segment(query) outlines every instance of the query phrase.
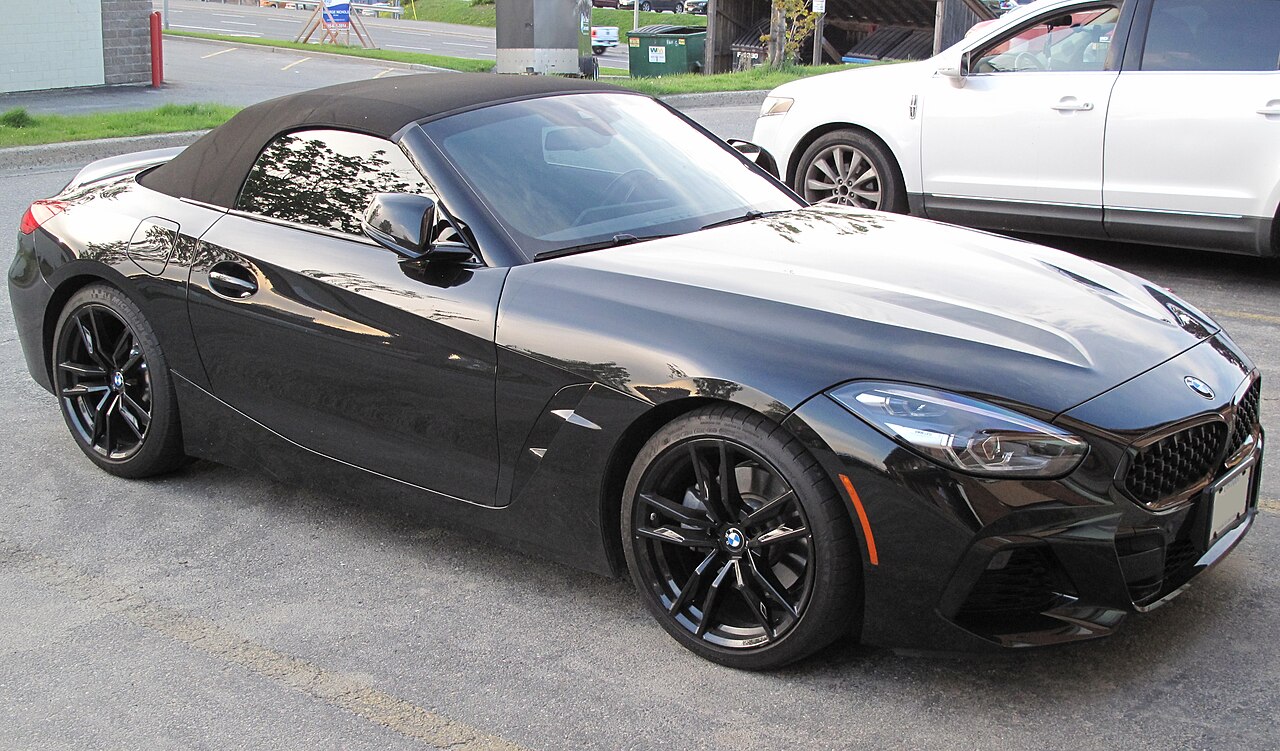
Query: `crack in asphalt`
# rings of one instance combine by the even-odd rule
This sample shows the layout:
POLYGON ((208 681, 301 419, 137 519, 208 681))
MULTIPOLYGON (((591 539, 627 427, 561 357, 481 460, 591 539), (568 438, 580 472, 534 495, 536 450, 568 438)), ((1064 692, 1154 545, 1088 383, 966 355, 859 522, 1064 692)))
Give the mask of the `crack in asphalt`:
POLYGON ((309 696, 331 706, 348 711, 376 725, 437 748, 458 749, 462 751, 524 751, 518 745, 375 688, 349 676, 333 672, 305 660, 256 643, 231 630, 182 611, 148 601, 137 592, 99 576, 90 574, 18 544, 0 531, 0 568, 20 573, 78 601, 125 618, 143 628, 309 696))

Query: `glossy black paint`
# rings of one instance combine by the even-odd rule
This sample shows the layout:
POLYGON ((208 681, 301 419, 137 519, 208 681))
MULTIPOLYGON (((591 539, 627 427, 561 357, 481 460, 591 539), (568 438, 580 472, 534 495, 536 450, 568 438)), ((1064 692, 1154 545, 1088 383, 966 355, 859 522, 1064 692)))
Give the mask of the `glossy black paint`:
MULTIPOLYGON (((1172 581, 1136 598, 1118 554, 1117 537, 1174 541, 1204 520, 1198 495, 1158 514, 1127 497, 1116 480, 1136 445, 1196 421, 1227 418, 1255 369, 1213 322, 1166 292, 1129 274, 1030 244, 897 216, 816 207, 627 247, 531 263, 494 226, 485 208, 419 128, 408 127, 399 143, 430 181, 479 263, 414 264, 370 241, 265 220, 168 196, 138 185, 132 173, 72 189, 70 209, 20 241, 9 279, 17 327, 32 376, 49 389, 49 344, 61 303, 87 281, 106 279, 135 300, 153 326, 175 375, 186 448, 193 455, 262 471, 271 477, 400 507, 596 573, 620 573, 619 510, 623 480, 640 445, 671 418, 712 401, 732 401, 765 415, 798 436, 835 479, 843 473, 857 490, 878 555, 865 532, 861 636, 869 643, 944 649, 1043 644, 1104 635, 1128 612, 1154 607, 1239 542, 1253 515, 1172 581), (1090 441, 1091 455, 1076 472, 1060 481, 989 481, 963 476, 928 462, 859 420, 823 393, 855 378, 921 383, 986 399, 1075 431, 1090 441), (964 611, 985 571, 1018 549, 1050 557, 1073 595, 1024 623, 980 623, 964 611), (237 297, 209 282, 215 266, 255 284, 253 294, 237 297), (1217 396, 1208 401, 1186 389, 1186 374, 1205 380, 1217 396)), ((1263 450, 1260 430, 1249 452, 1263 450)), ((850 521, 865 531, 851 503, 850 521)))

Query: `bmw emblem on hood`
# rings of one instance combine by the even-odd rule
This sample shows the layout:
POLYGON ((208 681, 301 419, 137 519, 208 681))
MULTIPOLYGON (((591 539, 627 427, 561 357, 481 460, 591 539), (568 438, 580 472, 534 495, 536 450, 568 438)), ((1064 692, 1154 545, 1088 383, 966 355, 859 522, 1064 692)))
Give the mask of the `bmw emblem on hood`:
POLYGON ((1201 380, 1193 376, 1185 376, 1184 381, 1190 389, 1202 397, 1209 399, 1213 399, 1216 393, 1205 383, 1201 380))

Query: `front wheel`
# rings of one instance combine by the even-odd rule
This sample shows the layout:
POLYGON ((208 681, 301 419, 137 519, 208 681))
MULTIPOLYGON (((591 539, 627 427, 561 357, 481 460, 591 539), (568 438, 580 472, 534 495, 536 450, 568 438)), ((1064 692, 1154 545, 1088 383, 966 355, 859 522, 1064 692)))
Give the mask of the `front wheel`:
POLYGON ((861 572, 860 555, 848 515, 830 478, 794 437, 762 416, 738 406, 724 405, 696 410, 661 429, 641 450, 628 477, 621 514, 624 550, 633 580, 649 610, 679 643, 703 657, 731 667, 756 670, 774 668, 805 657, 856 628, 861 572))
POLYGON ((652 5, 648 2, 642 2, 640 6, 640 11, 648 12, 652 11, 652 5))
POLYGON ((673 9, 673 13, 677 14, 681 14, 685 12, 685 5, 682 3, 677 3, 673 9))
POLYGON ((899 213, 908 212, 906 192, 896 161, 884 146, 866 134, 850 130, 842 130, 823 135, 810 145, 801 158, 795 177, 794 190, 811 203, 829 203, 899 213))
POLYGON ((174 390, 164 356, 153 330, 135 304, 117 288, 104 284, 91 284, 73 295, 64 307, 55 330, 52 362, 53 380, 67 426, 80 449, 99 467, 118 476, 137 478, 169 472, 185 462, 174 390))

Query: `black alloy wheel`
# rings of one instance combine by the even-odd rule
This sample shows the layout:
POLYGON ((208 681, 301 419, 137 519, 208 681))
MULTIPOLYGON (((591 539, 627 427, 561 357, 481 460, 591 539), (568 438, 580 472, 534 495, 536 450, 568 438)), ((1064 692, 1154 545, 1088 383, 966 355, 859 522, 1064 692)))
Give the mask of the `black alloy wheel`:
POLYGON ((764 669, 786 664, 826 645, 853 626, 860 561, 848 518, 831 483, 793 437, 755 412, 728 405, 697 411, 661 430, 642 451, 628 483, 623 516, 625 550, 634 581, 654 615, 679 642, 705 657, 737 668, 764 669))
POLYGON ((68 427, 81 450, 100 467, 125 477, 141 477, 169 471, 184 461, 173 392, 166 365, 153 332, 135 305, 116 288, 96 283, 78 292, 66 305, 55 331, 52 366, 55 386, 68 427))
POLYGON ((795 177, 794 189, 810 203, 831 203, 859 208, 905 213, 908 209, 905 187, 896 162, 884 146, 864 133, 844 130, 826 134, 817 139, 802 155, 795 177))

